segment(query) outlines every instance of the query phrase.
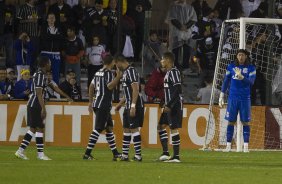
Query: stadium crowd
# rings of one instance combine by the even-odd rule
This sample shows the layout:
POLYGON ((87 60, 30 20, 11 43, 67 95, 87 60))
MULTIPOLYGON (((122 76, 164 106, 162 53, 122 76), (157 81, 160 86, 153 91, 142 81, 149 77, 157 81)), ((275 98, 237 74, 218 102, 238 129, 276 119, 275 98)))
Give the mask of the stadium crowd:
MULTIPOLYGON (((86 68, 88 76, 88 87, 94 75, 103 65, 103 57, 109 53, 113 55, 117 54, 118 18, 117 0, 96 0, 89 4, 89 0, 26 0, 24 4, 18 5, 12 0, 0 0, 0 47, 4 60, 0 61, 0 100, 27 99, 30 93, 31 81, 30 77, 36 70, 36 56, 46 56, 50 59, 52 71, 48 76, 48 80, 56 85, 74 100, 81 100, 81 68, 86 68)), ((159 63, 163 53, 169 50, 175 54, 175 65, 184 75, 205 74, 206 85, 197 96, 198 103, 209 104, 209 97, 205 100, 201 97, 211 93, 211 77, 214 72, 221 27, 222 22, 226 19, 235 19, 241 17, 253 17, 262 18, 269 17, 268 11, 269 9, 267 1, 259 0, 218 0, 213 8, 204 0, 194 0, 191 4, 183 0, 176 0, 172 2, 167 13, 166 22, 169 26, 168 47, 164 46, 160 39, 158 30, 150 30, 148 38, 144 38, 145 24, 145 12, 151 10, 152 5, 150 0, 123 0, 124 5, 121 22, 122 28, 122 54, 135 64, 144 59, 144 68, 143 97, 145 101, 157 102, 163 99, 163 80, 165 73, 159 63), (144 43, 144 52, 141 51, 144 43)), ((276 0, 274 18, 282 18, 282 2, 276 0)), ((254 93, 260 88, 261 105, 265 103, 265 91, 255 81, 254 93)), ((59 94, 50 89, 46 93, 46 98, 60 98, 59 94)), ((282 26, 278 26, 276 35, 281 41, 282 26)), ((258 79, 263 80, 263 76, 258 79)))

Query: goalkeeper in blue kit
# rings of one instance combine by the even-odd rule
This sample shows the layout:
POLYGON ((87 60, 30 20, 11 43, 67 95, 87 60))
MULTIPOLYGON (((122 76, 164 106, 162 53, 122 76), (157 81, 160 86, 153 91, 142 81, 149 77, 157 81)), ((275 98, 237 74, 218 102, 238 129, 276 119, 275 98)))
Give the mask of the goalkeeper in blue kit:
POLYGON ((228 122, 226 139, 227 137, 227 145, 224 151, 228 152, 231 151, 231 144, 233 136, 234 130, 234 126, 235 122, 236 124, 238 112, 240 115, 240 120, 243 125, 244 152, 249 152, 248 147, 249 140, 250 134, 250 128, 249 123, 251 119, 251 97, 250 93, 251 91, 251 87, 254 83, 256 76, 256 70, 255 66, 250 63, 249 58, 249 52, 244 49, 239 49, 237 53, 237 58, 235 61, 228 65, 222 87, 219 100, 219 106, 223 108, 224 102, 224 96, 228 88, 229 90, 229 94, 226 114, 225 118, 228 122))

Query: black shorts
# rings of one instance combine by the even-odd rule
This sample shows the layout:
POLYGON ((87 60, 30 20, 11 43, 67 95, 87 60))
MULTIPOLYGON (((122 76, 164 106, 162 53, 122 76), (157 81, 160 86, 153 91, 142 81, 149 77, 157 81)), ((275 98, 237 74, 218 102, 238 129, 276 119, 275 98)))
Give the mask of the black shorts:
POLYGON ((130 117, 130 109, 124 109, 123 118, 123 128, 127 128, 132 129, 138 128, 143 126, 144 114, 144 107, 136 107, 136 112, 135 117, 130 117))
POLYGON ((165 113, 163 112, 160 117, 159 124, 162 125, 169 125, 168 121, 168 117, 167 113, 165 113))
POLYGON ((112 118, 110 113, 110 109, 105 109, 93 108, 93 110, 95 113, 95 128, 96 130, 100 130, 102 131, 106 129, 108 127, 113 127, 113 123, 112 118))
POLYGON ((40 106, 36 106, 32 107, 27 106, 27 125, 32 128, 45 128, 45 123, 44 125, 43 120, 41 116, 41 112, 42 108, 40 106))
POLYGON ((182 123, 183 113, 183 109, 181 104, 179 104, 181 103, 177 104, 173 107, 172 107, 170 112, 167 113, 167 117, 168 123, 171 129, 180 128, 182 128, 182 123))

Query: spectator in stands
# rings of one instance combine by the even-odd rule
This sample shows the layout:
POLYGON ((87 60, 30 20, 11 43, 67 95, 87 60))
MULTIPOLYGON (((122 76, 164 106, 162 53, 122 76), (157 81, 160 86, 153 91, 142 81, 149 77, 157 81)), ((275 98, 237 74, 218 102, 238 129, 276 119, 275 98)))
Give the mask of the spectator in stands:
POLYGON ((217 46, 214 42, 212 37, 208 37, 201 41, 200 40, 198 47, 196 55, 200 60, 201 71, 202 70, 208 73, 213 72, 215 69, 216 59, 217 55, 217 51, 218 47, 217 46))
POLYGON ((22 99, 27 100, 31 91, 30 92, 31 88, 32 80, 30 78, 30 71, 27 69, 22 69, 20 75, 21 75, 21 79, 20 80, 16 82, 15 86, 14 95, 15 99, 22 99))
POLYGON ((144 79, 145 78, 140 78, 140 90, 139 88, 140 91, 139 92, 143 100, 143 102, 147 102, 148 100, 148 96, 146 95, 145 88, 146 83, 144 79))
POLYGON ((13 37, 15 32, 15 28, 16 8, 8 1, 2 0, 4 1, 0 1, 0 50, 4 45, 5 49, 6 65, 8 67, 12 67, 14 66, 13 51, 13 37))
POLYGON ((83 30, 86 40, 86 42, 92 44, 92 41, 93 35, 99 35, 101 45, 102 44, 106 44, 107 42, 106 27, 105 27, 107 24, 107 17, 104 10, 103 9, 103 1, 101 0, 95 0, 95 7, 87 9, 87 17, 83 24, 83 30))
POLYGON ((151 74, 152 71, 160 66, 160 62, 162 54, 164 53, 166 49, 158 39, 158 35, 156 31, 150 31, 149 38, 144 44, 143 59, 144 57, 144 65, 143 76, 145 77, 150 74, 151 74))
POLYGON ((146 84, 145 85, 145 92, 148 98, 148 102, 164 102, 164 78, 166 74, 165 68, 163 68, 160 66, 153 71, 146 84))
POLYGON ((252 12, 251 11, 250 17, 259 18, 264 18, 268 17, 268 4, 265 2, 261 2, 258 8, 252 12))
POLYGON ((55 14, 51 12, 52 13, 48 13, 47 18, 47 24, 44 24, 41 29, 40 42, 41 40, 41 45, 40 51, 41 49, 41 55, 49 58, 51 62, 51 66, 52 70, 53 78, 56 83, 59 84, 60 73, 61 59, 62 44, 65 40, 62 34, 60 28, 54 23, 56 23, 56 19, 55 14))
POLYGON ((47 84, 48 84, 46 88, 46 92, 44 97, 44 99, 50 100, 51 99, 60 99, 60 95, 64 97, 70 102, 74 101, 67 95, 67 94, 63 92, 53 80, 52 77, 52 72, 50 71, 49 70, 46 74, 47 80, 47 84))
POLYGON ((86 19, 87 11, 87 0, 79 0, 79 3, 73 6, 72 10, 73 16, 73 22, 76 29, 76 33, 80 33, 78 32, 82 31, 82 24, 85 19, 86 19))
POLYGON ((209 9, 210 9, 210 8, 207 2, 205 1, 207 0, 194 0, 192 4, 193 7, 197 15, 198 20, 202 20, 202 19, 204 16, 206 10, 209 9))
POLYGON ((135 42, 134 49, 134 53, 135 61, 139 61, 140 59, 140 51, 142 50, 142 46, 144 38, 144 31, 145 15, 145 11, 146 11, 150 10, 152 6, 150 1, 148 0, 127 0, 127 10, 126 14, 134 20, 135 26, 135 31, 134 44, 135 42))
POLYGON ((59 85, 59 88, 65 93, 72 99, 76 101, 80 101, 81 99, 81 89, 79 85, 77 85, 76 80, 76 74, 74 70, 70 69, 68 69, 66 75, 66 80, 59 85))
POLYGON ((230 19, 234 19, 238 18, 242 16, 244 16, 243 8, 241 3, 240 0, 218 0, 215 6, 215 9, 219 10, 219 18, 222 20, 230 19), (230 12, 229 14, 227 13, 230 12))
MULTIPOLYGON (((210 102, 211 95, 212 93, 212 89, 213 77, 211 75, 207 75, 204 80, 205 81, 205 85, 207 85, 203 88, 200 88, 196 98, 196 102, 197 100, 199 104, 209 104, 210 102)), ((215 90, 215 97, 218 99, 214 99, 214 101, 218 101, 219 93, 220 95, 220 90, 216 89, 215 90)))
POLYGON ((65 64, 65 71, 67 71, 70 69, 74 70, 76 74, 76 80, 78 84, 79 85, 80 85, 81 69, 80 64, 81 66, 80 61, 81 57, 84 55, 84 51, 83 44, 80 38, 76 37, 75 30, 76 29, 72 26, 70 26, 67 30, 67 39, 64 44, 63 49, 63 53, 65 64))
POLYGON ((57 3, 54 4, 49 7, 49 13, 52 12, 55 14, 56 20, 57 21, 56 23, 62 29, 62 33, 65 37, 67 32, 67 27, 71 25, 73 22, 72 17, 72 13, 71 8, 68 4, 64 3, 64 0, 57 0, 57 3))
POLYGON ((31 69, 31 65, 34 63, 33 56, 34 46, 28 34, 24 32, 22 33, 21 33, 17 40, 16 39, 14 47, 16 52, 16 58, 17 76, 17 80, 20 80, 21 78, 21 72, 23 69, 27 69, 29 70, 31 69))
POLYGON ((261 4, 261 0, 241 0, 241 5, 242 3, 243 10, 245 17, 249 17, 251 13, 252 12, 258 9, 259 5, 261 4))
POLYGON ((109 0, 109 4, 107 9, 105 9, 105 14, 107 18, 107 27, 106 25, 107 33, 107 44, 106 46, 108 52, 109 50, 112 55, 115 55, 117 51, 117 30, 118 21, 117 23, 118 16, 117 7, 117 0, 109 0))
MULTIPOLYGON (((17 17, 19 25, 18 29, 19 33, 27 33, 31 41, 34 46, 34 51, 33 49, 32 55, 33 61, 36 58, 39 52, 39 24, 41 20, 41 17, 38 16, 38 11, 36 6, 35 5, 36 0, 27 0, 25 4, 20 7, 18 12, 17 17)), ((31 71, 35 70, 35 66, 31 65, 31 71)))
POLYGON ((5 67, 0 67, 0 100, 11 100, 9 99, 13 98, 13 91, 11 83, 8 82, 7 77, 7 72, 5 67))
POLYGON ((188 69, 189 67, 189 61, 191 50, 191 46, 195 47, 189 44, 191 44, 191 40, 192 32, 191 28, 197 20, 197 16, 195 11, 193 7, 184 0, 179 0, 175 2, 174 2, 172 6, 170 8, 168 12, 167 21, 169 24, 169 37, 170 49, 174 53, 175 57, 175 61, 174 65, 179 69, 183 69, 181 68, 188 69), (180 52, 183 47, 183 57, 180 59, 180 52), (179 63, 179 59, 182 63, 182 67, 179 63))
POLYGON ((17 76, 15 74, 15 70, 12 68, 7 68, 7 81, 11 86, 11 92, 9 93, 14 94, 14 90, 15 84, 17 81, 17 76))
POLYGON ((105 50, 103 45, 99 44, 99 37, 94 35, 93 38, 92 46, 87 48, 86 51, 86 55, 88 59, 88 85, 86 86, 89 86, 95 74, 99 69, 103 68, 103 59, 102 57, 104 53, 105 55, 105 50))

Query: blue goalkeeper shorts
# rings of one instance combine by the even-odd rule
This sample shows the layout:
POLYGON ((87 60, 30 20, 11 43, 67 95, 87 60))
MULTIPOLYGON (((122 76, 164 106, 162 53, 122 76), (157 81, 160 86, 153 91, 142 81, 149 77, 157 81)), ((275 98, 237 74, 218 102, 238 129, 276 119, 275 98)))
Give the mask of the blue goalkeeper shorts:
POLYGON ((225 117, 226 120, 230 122, 236 122, 237 120, 237 116, 239 112, 240 115, 240 121, 243 122, 250 122, 251 120, 251 101, 249 100, 242 100, 232 99, 228 99, 227 109, 225 117))

